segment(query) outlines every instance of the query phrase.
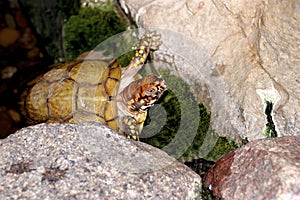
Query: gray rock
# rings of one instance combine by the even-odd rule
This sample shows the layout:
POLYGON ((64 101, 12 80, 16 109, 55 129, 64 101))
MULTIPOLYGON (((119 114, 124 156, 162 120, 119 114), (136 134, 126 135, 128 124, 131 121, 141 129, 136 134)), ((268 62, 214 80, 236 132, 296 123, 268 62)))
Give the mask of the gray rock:
POLYGON ((201 183, 201 178, 187 167, 160 150, 143 143, 129 140, 104 126, 97 123, 87 123, 76 125, 66 124, 58 125, 42 124, 24 128, 0 142, 0 199, 183 199, 194 199, 200 193, 201 183))
POLYGON ((209 186, 218 197, 224 199, 253 199, 257 200, 264 199, 284 199, 295 200, 300 199, 300 144, 300 136, 285 136, 285 137, 266 139, 262 139, 251 142, 244 146, 221 157, 207 173, 204 181, 207 186, 209 186))
POLYGON ((272 114, 277 133, 282 136, 300 134, 300 81, 299 76, 300 56, 300 2, 295 0, 287 1, 263 0, 223 1, 176 0, 141 1, 137 0, 119 0, 122 7, 135 20, 139 27, 154 29, 162 34, 163 46, 156 53, 156 62, 166 66, 185 79, 192 86, 200 101, 210 108, 212 113, 213 128, 220 133, 233 136, 237 133, 242 137, 246 137, 250 140, 264 137, 263 133, 267 121, 264 111, 266 106, 265 101, 273 102, 274 106, 272 114))

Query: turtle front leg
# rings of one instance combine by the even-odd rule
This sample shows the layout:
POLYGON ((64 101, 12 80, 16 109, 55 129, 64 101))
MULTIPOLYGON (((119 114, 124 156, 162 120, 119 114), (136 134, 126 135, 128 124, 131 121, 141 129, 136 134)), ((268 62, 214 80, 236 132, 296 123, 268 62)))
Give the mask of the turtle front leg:
POLYGON ((137 122, 134 118, 129 116, 126 116, 121 118, 121 123, 120 130, 127 138, 137 140, 135 141, 139 141, 139 135, 141 131, 141 130, 137 122))
POLYGON ((134 56, 131 61, 122 75, 122 78, 133 77, 143 66, 150 52, 150 51, 154 51, 158 49, 161 44, 160 38, 162 36, 154 31, 152 32, 146 32, 141 38, 138 44, 137 43, 137 48, 134 56))
POLYGON ((131 61, 130 66, 132 65, 137 71, 142 67, 146 60, 151 50, 154 51, 158 49, 161 44, 160 37, 161 39, 161 35, 156 33, 155 31, 151 32, 146 32, 141 38, 137 46, 137 49, 134 56, 131 61))

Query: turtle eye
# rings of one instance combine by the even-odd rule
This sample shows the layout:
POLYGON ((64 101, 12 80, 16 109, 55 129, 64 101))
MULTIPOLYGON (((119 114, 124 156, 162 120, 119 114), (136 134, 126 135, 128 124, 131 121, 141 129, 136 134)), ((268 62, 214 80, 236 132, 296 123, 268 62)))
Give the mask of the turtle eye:
POLYGON ((157 88, 155 87, 151 87, 145 90, 146 95, 151 95, 156 93, 157 92, 157 88))

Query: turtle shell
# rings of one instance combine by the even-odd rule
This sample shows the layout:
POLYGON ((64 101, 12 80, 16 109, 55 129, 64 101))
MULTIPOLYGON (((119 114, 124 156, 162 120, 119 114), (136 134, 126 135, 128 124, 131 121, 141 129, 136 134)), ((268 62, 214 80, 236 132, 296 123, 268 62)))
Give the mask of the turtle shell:
POLYGON ((23 106, 23 113, 26 117, 28 122, 32 124, 40 123, 44 122, 49 123, 57 122, 62 123, 77 123, 89 121, 98 121, 109 126, 118 131, 118 112, 116 98, 120 82, 122 71, 118 59, 110 63, 98 60, 78 60, 56 65, 50 71, 31 82, 32 87, 27 90, 24 95, 23 106))

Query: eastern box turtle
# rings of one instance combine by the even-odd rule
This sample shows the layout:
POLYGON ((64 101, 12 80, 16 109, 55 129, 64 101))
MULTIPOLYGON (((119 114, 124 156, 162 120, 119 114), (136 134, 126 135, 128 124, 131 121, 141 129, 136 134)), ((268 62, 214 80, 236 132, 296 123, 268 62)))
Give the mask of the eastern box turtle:
POLYGON ((23 93, 22 108, 22 112, 29 124, 44 123, 77 123, 91 121, 98 121, 125 135, 129 138, 139 140, 139 135, 142 129, 147 114, 147 110, 156 102, 167 88, 162 78, 155 75, 149 75, 141 79, 135 80, 138 72, 143 66, 151 50, 156 50, 160 45, 160 35, 155 32, 148 32, 142 36, 137 47, 136 53, 129 64, 125 69, 121 69, 118 59, 116 59, 110 63, 104 60, 78 60, 56 65, 48 72, 31 82, 27 90, 23 93))

